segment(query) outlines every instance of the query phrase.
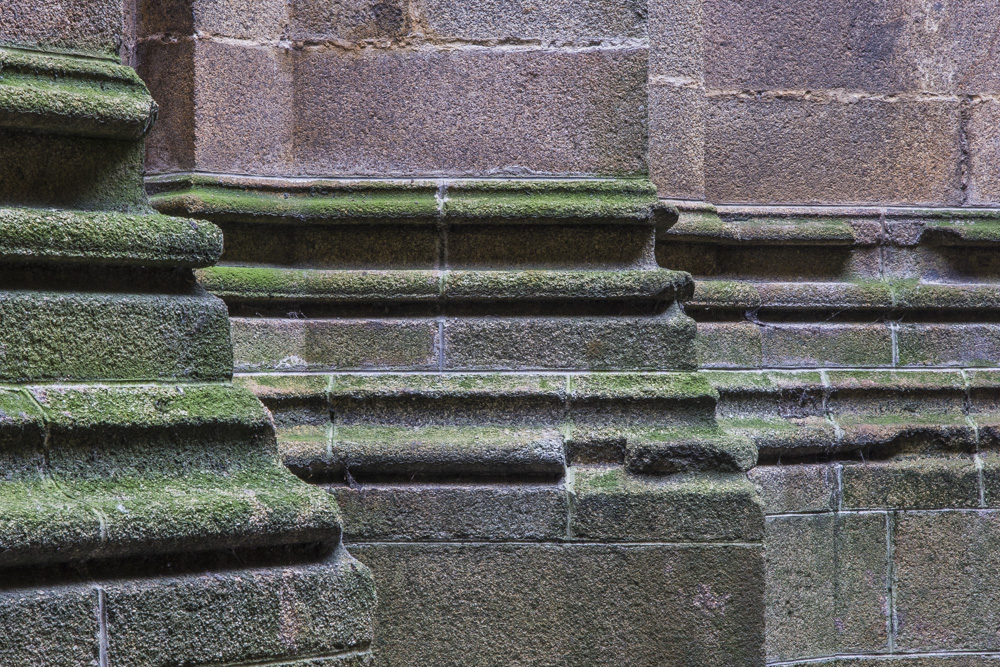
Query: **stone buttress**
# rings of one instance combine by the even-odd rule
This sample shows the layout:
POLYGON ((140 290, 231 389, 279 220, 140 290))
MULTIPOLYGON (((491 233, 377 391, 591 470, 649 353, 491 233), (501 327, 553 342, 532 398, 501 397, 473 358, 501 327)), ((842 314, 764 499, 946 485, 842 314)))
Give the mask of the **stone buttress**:
MULTIPOLYGON (((248 389, 232 385, 232 350, 226 305, 197 284, 192 271, 212 265, 222 253, 222 232, 210 223, 161 215, 148 206, 142 183, 143 137, 156 116, 156 106, 134 71, 117 63, 104 46, 95 50, 25 43, 2 33, 19 46, 0 49, 0 527, 0 664, 13 666, 368 665, 375 597, 371 573, 340 546, 341 517, 333 497, 295 478, 282 466, 271 415, 248 389)), ((51 17, 33 6, 20 9, 42 22, 51 17)), ((107 3, 84 9, 102 17, 107 3)))
POLYGON ((344 511, 345 540, 354 554, 373 570, 379 595, 375 651, 380 664, 393 665, 476 664, 754 665, 763 663, 763 511, 746 473, 757 461, 756 445, 743 431, 726 431, 716 419, 717 392, 696 370, 695 327, 679 304, 693 290, 689 274, 661 268, 654 259, 656 231, 673 225, 677 215, 643 179, 590 179, 351 181, 173 175, 148 178, 154 206, 163 213, 212 220, 226 235, 226 250, 219 266, 197 270, 200 283, 227 302, 231 312, 238 384, 251 389, 274 411, 283 462, 301 478, 335 495, 344 511))

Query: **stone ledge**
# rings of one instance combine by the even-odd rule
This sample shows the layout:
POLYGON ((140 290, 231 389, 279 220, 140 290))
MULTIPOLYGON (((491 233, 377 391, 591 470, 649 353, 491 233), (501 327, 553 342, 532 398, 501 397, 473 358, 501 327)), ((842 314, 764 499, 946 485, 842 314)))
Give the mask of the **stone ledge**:
POLYGON ((300 482, 280 466, 269 414, 249 391, 226 385, 173 385, 64 386, 45 385, 0 393, 0 426, 5 444, 3 461, 7 476, 0 486, 0 567, 272 545, 338 541, 340 516, 335 503, 327 495, 300 482))
POLYGON ((228 302, 293 301, 297 303, 382 302, 400 303, 437 301, 460 302, 595 300, 634 301, 672 301, 689 296, 693 286, 689 274, 662 269, 603 271, 567 271, 545 270, 508 271, 454 271, 378 270, 366 271, 287 269, 230 266, 206 268, 196 274, 200 283, 208 290, 228 302))
POLYGON ((0 208, 0 262, 99 264, 115 266, 147 266, 189 268, 207 267, 216 262, 222 254, 222 232, 213 224, 155 214, 139 214, 23 208, 0 208))
POLYGON ((489 223, 494 224, 521 223, 670 225, 676 220, 676 208, 657 199, 655 187, 643 179, 588 180, 524 179, 467 180, 463 179, 421 180, 383 180, 261 179, 226 176, 169 175, 148 178, 146 183, 155 207, 164 213, 205 218, 215 222, 322 224, 428 224, 440 220, 457 224, 489 223))
POLYGON ((157 108, 145 86, 133 69, 108 61, 6 48, 0 48, 0 127, 27 131, 129 141, 136 141, 144 136, 155 120, 157 108))

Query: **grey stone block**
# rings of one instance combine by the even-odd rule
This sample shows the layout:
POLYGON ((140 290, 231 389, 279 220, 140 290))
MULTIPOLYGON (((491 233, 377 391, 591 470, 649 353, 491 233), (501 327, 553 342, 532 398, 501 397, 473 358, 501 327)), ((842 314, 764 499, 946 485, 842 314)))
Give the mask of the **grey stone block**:
POLYGON ((887 325, 879 324, 775 324, 763 327, 763 363, 766 367, 825 366, 890 366, 893 362, 891 333, 887 325))
POLYGON ((565 537, 567 531, 568 501, 566 492, 562 485, 516 484, 386 484, 374 485, 366 484, 359 487, 331 486, 330 491, 335 495, 343 513, 344 538, 347 542, 366 541, 442 541, 465 540, 489 541, 510 540, 557 540, 565 537))
POLYGON ((762 554, 756 546, 626 546, 531 544, 511 545, 423 545, 354 543, 351 552, 371 568, 380 587, 375 652, 381 665, 468 664, 471 656, 480 665, 577 665, 581 664, 719 666, 762 667, 763 661, 762 554))
POLYGON ((925 512, 902 512, 896 518, 894 556, 894 596, 897 621, 896 649, 906 652, 957 651, 1000 651, 1000 637, 995 630, 1000 624, 1000 586, 995 575, 1000 563, 1000 516, 996 511, 925 512))
POLYGON ((194 42, 190 40, 167 42, 153 40, 140 43, 136 51, 136 69, 148 87, 158 106, 157 121, 146 137, 146 168, 151 173, 192 170, 194 166, 195 154, 195 113, 193 101, 195 96, 194 75, 194 42))
POLYGON ((693 320, 678 314, 652 318, 518 318, 450 319, 445 322, 445 368, 452 370, 545 370, 568 369, 591 370, 690 370, 694 368, 695 358, 692 341, 695 327, 693 320))
POLYGON ((4 630, 0 633, 0 664, 23 667, 45 667, 53 665, 97 665, 99 655, 98 592, 89 586, 75 586, 54 590, 11 590, 0 593, 0 621, 4 630))
POLYGON ((422 25, 426 27, 427 35, 435 39, 474 41, 539 40, 546 41, 553 40, 586 43, 602 39, 641 38, 646 36, 647 2, 643 0, 559 0, 537 3, 526 0, 471 0, 464 2, 453 2, 449 0, 417 0, 414 4, 422 25))
POLYGON ((570 52, 466 50, 430 52, 374 51, 370 52, 302 51, 296 63, 296 169, 301 173, 369 175, 461 174, 625 174, 645 172, 646 115, 645 108, 646 53, 644 49, 601 49, 570 52))
POLYGON ((897 333, 900 366, 996 366, 1000 357, 1000 325, 985 323, 966 324, 962 323, 929 324, 900 324, 897 333))
POLYGON ((712 541, 756 541, 761 539, 763 531, 763 509, 753 487, 742 474, 700 474, 674 475, 663 478, 630 476, 619 467, 595 467, 573 466, 571 535, 576 539, 631 542, 636 541, 705 542, 712 541))
POLYGON ((737 3, 731 0, 706 0, 706 82, 713 87, 735 89, 811 89, 837 88, 891 93, 905 91, 943 93, 997 91, 996 69, 982 66, 992 58, 990 50, 990 26, 997 25, 998 11, 995 4, 985 0, 956 3, 913 4, 904 0, 845 0, 834 3, 812 0, 776 7, 764 0, 737 3))
POLYGON ((293 40, 320 41, 333 40, 351 43, 372 40, 380 42, 402 38, 413 29, 410 13, 409 3, 405 0, 291 0, 289 34, 293 40))
POLYGON ((751 470, 748 475, 760 495, 766 514, 836 511, 839 498, 839 476, 837 464, 815 464, 793 463, 784 465, 762 465, 751 470))
POLYGON ((231 322, 236 370, 241 371, 275 370, 306 371, 345 369, 438 369, 437 323, 432 320, 328 320, 232 318, 231 322))
POLYGON ((705 115, 707 104, 704 89, 699 86, 660 85, 653 82, 649 88, 649 159, 650 177, 657 186, 661 196, 685 199, 703 199, 705 195, 705 115))
POLYGON ((844 464, 843 469, 843 508, 925 509, 968 508, 979 507, 979 471, 971 456, 957 458, 939 458, 923 457, 915 459, 844 464))
POLYGON ((673 0, 649 2, 650 78, 654 81, 658 77, 682 78, 689 79, 696 83, 700 83, 703 77, 704 55, 704 19, 703 0, 673 0))
POLYGON ((955 205, 961 203, 960 174, 959 110, 957 101, 884 101, 865 99, 849 101, 784 98, 778 95, 742 97, 710 95, 705 152, 706 195, 711 201, 819 204, 847 204, 854 203, 955 205))
POLYGON ((52 47, 77 50, 105 56, 117 56, 124 36, 125 21, 122 0, 18 0, 14 2, 5 2, 0 8, 0 42, 30 46, 52 47))
POLYGON ((967 139, 969 148, 970 169, 969 180, 969 203, 975 205, 1000 204, 1000 174, 995 166, 1000 163, 1000 101, 990 100, 972 104, 968 111, 967 139))
POLYGON ((699 365, 706 368, 760 368, 763 364, 762 350, 763 342, 762 327, 748 322, 706 322, 698 324, 696 341, 699 365))
POLYGON ((365 648, 371 636, 374 611, 374 583, 368 570, 340 548, 326 560, 311 564, 209 573, 202 575, 113 582, 105 586, 105 611, 107 618, 108 664, 146 665, 267 662, 338 654, 346 648, 365 648))
POLYGON ((194 104, 196 128, 196 166, 198 170, 226 173, 250 173, 262 175, 287 174, 292 148, 293 126, 296 105, 293 101, 292 58, 287 50, 200 40, 195 45, 195 97, 175 104, 194 104))
POLYGON ((887 531, 885 514, 838 514, 826 513, 813 516, 768 517, 765 541, 767 572, 767 652, 769 660, 777 661, 855 653, 880 653, 888 650, 887 593, 888 588, 887 531))

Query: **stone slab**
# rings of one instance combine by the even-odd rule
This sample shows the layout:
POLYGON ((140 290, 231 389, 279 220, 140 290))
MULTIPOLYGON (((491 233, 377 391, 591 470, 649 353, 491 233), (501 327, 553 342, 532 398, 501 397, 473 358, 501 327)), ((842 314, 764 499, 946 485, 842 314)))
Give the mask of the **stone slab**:
POLYGON ((353 543, 349 549, 371 569, 380 586, 374 649, 380 665, 465 664, 473 654, 481 665, 578 665, 582 664, 720 666, 762 667, 763 663, 762 554, 757 546, 633 546, 518 544, 415 545, 353 543))

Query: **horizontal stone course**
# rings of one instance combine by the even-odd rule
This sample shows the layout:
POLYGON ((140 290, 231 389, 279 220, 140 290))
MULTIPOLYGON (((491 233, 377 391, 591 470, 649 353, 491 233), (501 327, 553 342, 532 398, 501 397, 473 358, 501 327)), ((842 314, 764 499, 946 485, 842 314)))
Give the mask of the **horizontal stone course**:
POLYGON ((533 3, 522 0, 475 0, 456 4, 445 0, 415 0, 414 5, 419 25, 426 27, 427 35, 433 39, 479 41, 549 41, 587 43, 604 39, 643 38, 646 34, 647 7, 645 2, 630 0, 622 2, 611 0, 561 0, 545 3, 533 3))

